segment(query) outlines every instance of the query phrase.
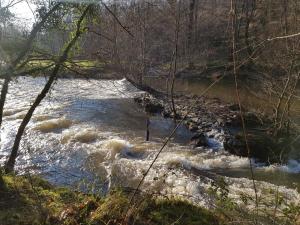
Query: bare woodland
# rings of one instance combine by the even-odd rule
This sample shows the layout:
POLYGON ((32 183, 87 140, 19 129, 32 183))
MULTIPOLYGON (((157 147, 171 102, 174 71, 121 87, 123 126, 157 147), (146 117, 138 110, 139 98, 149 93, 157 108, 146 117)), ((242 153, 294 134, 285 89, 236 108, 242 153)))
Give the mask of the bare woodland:
MULTIPOLYGON (((236 101, 231 103, 237 105, 241 123, 242 139, 248 154, 255 197, 255 207, 258 211, 258 201, 257 190, 251 157, 252 140, 248 141, 246 107, 240 97, 240 91, 245 88, 252 94, 266 103, 265 107, 255 109, 255 116, 266 124, 263 128, 264 135, 272 138, 278 146, 284 144, 286 148, 274 151, 284 163, 284 155, 297 148, 299 133, 298 105, 299 97, 300 62, 300 1, 296 0, 119 0, 92 2, 63 2, 33 1, 37 8, 34 13, 35 23, 29 29, 21 24, 10 10, 18 1, 0 2, 0 75, 2 80, 0 102, 0 127, 2 119, 10 82, 21 76, 45 76, 47 81, 44 87, 34 100, 18 128, 10 154, 4 166, 4 173, 12 173, 18 156, 21 141, 27 126, 37 108, 47 95, 58 78, 66 77, 70 79, 74 77, 84 79, 116 79, 124 77, 135 86, 154 95, 166 98, 172 112, 170 112, 176 125, 173 133, 188 116, 189 111, 182 115, 176 103, 176 99, 179 95, 176 89, 176 80, 180 79, 199 78, 209 80, 213 84, 208 88, 213 90, 213 85, 222 80, 231 81, 236 94, 236 101), (167 84, 161 89, 150 85, 148 81, 160 77, 167 84)), ((129 203, 133 202, 143 180, 172 136, 172 132, 165 142, 137 187, 129 203)))

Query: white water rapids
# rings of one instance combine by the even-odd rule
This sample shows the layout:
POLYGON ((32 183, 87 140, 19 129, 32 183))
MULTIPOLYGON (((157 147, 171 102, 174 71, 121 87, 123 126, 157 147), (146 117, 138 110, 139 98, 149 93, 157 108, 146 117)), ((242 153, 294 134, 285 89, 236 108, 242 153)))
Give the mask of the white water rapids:
MULTIPOLYGON (((125 80, 112 81, 104 80, 59 79, 50 93, 38 108, 28 126, 22 141, 16 167, 18 173, 23 174, 28 172, 41 174, 52 183, 103 192, 114 186, 135 187, 150 164, 165 138, 174 127, 173 122, 157 116, 150 117, 150 142, 145 142, 145 129, 147 116, 131 99, 140 92, 125 80)), ((249 178, 249 162, 247 158, 242 158, 226 153, 222 147, 222 131, 212 130, 211 135, 215 137, 210 139, 211 148, 192 148, 187 144, 192 134, 184 127, 180 127, 172 141, 161 154, 146 178, 142 189, 156 190, 168 195, 181 196, 203 205, 208 205, 209 199, 206 193, 211 184, 211 179, 202 175, 201 171, 212 172, 223 175, 229 185, 230 195, 237 198, 240 193, 253 194, 252 182, 249 178)), ((45 78, 33 78, 23 77, 11 82, 5 106, 3 126, 1 132, 0 164, 3 165, 8 155, 13 142, 16 130, 30 105, 45 83, 45 78)), ((300 203, 300 196, 297 190, 300 179, 300 164, 298 159, 292 159, 288 165, 266 167, 258 165, 254 172, 261 181, 257 183, 260 192, 265 188, 277 188, 271 182, 286 179, 288 183, 282 183, 279 189, 287 198, 296 202, 300 203)))

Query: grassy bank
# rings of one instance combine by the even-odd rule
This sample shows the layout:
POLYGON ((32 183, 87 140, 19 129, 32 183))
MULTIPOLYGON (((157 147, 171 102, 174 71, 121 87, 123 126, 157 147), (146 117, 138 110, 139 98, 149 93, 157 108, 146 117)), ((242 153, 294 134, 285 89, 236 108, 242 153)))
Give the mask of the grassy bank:
POLYGON ((176 199, 156 199, 150 196, 139 197, 140 203, 134 209, 129 211, 128 218, 124 223, 124 218, 128 208, 129 199, 129 195, 119 190, 112 191, 107 197, 102 197, 75 192, 65 188, 59 188, 55 187, 39 177, 9 176, 3 176, 0 195, 0 225, 16 225, 20 224, 24 225, 43 224, 66 224, 71 225, 84 224, 134 224, 138 225, 171 224, 186 224, 190 225, 197 224, 208 225, 221 224, 221 219, 205 209, 194 206, 187 202, 176 199))
MULTIPOLYGON (((99 61, 100 60, 80 59, 72 59, 74 60, 69 60, 63 63, 60 68, 60 77, 69 77, 88 78, 109 79, 109 78, 113 79, 118 78, 111 67, 110 68, 109 62, 99 61)), ((31 76, 35 77, 42 76, 46 76, 50 74, 53 69, 55 65, 55 59, 33 59, 25 62, 20 63, 17 67, 14 72, 14 76, 31 76)), ((7 71, 5 64, 1 64, 0 60, 0 73, 6 73, 7 71)))
POLYGON ((296 225, 300 224, 300 206, 293 203, 286 207, 281 212, 280 207, 286 200, 279 192, 274 202, 266 201, 267 197, 270 193, 264 193, 262 199, 260 199, 258 211, 254 210, 249 210, 249 202, 254 200, 252 198, 245 195, 241 198, 244 204, 238 204, 228 197, 228 190, 225 184, 212 187, 209 194, 214 198, 215 205, 209 210, 194 205, 178 198, 159 197, 143 193, 137 195, 134 202, 130 202, 131 195, 123 190, 114 190, 104 197, 92 194, 86 194, 70 190, 66 188, 56 187, 41 178, 34 176, 27 177, 21 176, 5 175, 0 181, 0 225, 37 225, 41 224, 52 225, 60 224, 65 225, 154 225, 252 225, 262 224, 263 225, 296 225))

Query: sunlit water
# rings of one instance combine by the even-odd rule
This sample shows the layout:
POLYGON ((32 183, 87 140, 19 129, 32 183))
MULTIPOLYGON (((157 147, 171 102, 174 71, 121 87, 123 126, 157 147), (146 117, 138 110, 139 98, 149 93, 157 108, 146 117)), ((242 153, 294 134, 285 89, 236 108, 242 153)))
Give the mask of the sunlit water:
MULTIPOLYGON (((135 188, 155 156, 165 139, 174 127, 174 122, 153 115, 150 119, 150 141, 145 143, 145 131, 147 115, 135 104, 132 98, 141 92, 124 80, 113 81, 103 80, 62 79, 57 81, 50 93, 36 111, 27 129, 21 145, 20 154, 17 160, 16 168, 19 174, 37 173, 42 175, 54 184, 73 186, 82 189, 104 193, 112 187, 119 186, 135 188)), ((226 153, 222 146, 223 134, 221 130, 211 130, 214 137, 209 140, 212 145, 208 148, 192 148, 188 143, 192 134, 184 127, 180 127, 171 142, 162 153, 146 178, 142 188, 159 191, 168 195, 182 196, 203 205, 208 204, 209 198, 206 193, 211 184, 214 173, 222 175, 228 183, 231 191, 231 195, 236 197, 242 192, 253 193, 252 183, 249 177, 249 162, 247 158, 242 158, 226 153), (208 171, 210 176, 204 176, 208 171)), ((6 160, 12 145, 17 128, 30 105, 45 83, 45 78, 23 78, 11 83, 5 107, 3 126, 1 132, 1 142, 0 161, 2 165, 6 160)), ((300 164, 298 159, 292 159, 288 165, 266 167, 262 165, 256 165, 255 173, 258 179, 264 181, 257 184, 260 189, 273 187, 277 184, 284 185, 279 188, 289 199, 299 202, 300 198, 297 189, 300 179, 300 164)))

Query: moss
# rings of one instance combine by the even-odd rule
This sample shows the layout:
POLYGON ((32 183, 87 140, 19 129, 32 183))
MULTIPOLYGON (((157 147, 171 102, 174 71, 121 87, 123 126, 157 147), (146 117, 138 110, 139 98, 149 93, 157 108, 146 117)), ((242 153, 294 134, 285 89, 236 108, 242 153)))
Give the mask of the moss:
MULTIPOLYGON (((80 72, 87 73, 92 70, 103 70, 105 66, 105 63, 100 61, 94 60, 74 60, 72 61, 63 63, 65 67, 61 67, 61 70, 67 73, 72 73, 72 71, 65 68, 66 67, 70 68, 73 70, 77 70, 80 72)), ((50 71, 54 68, 55 61, 48 59, 44 59, 46 60, 32 60, 26 63, 24 67, 17 72, 32 71, 30 72, 31 74, 29 75, 35 76, 44 75, 44 74, 49 72, 50 71)))
POLYGON ((145 212, 148 212, 145 214, 146 218, 150 220, 154 224, 181 224, 194 225, 198 224, 205 225, 210 225, 219 224, 218 219, 212 213, 205 209, 192 205, 185 201, 173 199, 169 200, 154 200, 145 212))
MULTIPOLYGON (((105 197, 97 196, 73 191, 66 188, 57 188, 41 178, 34 176, 30 177, 7 175, 3 175, 3 181, 5 188, 0 188, 0 224, 3 225, 54 225, 58 224, 67 225, 104 225, 108 224, 121 225, 167 225, 171 224, 184 225, 210 225, 233 224, 237 225, 246 224, 257 224, 257 220, 264 224, 293 224, 298 221, 300 209, 299 205, 287 205, 281 215, 286 216, 275 220, 269 218, 268 211, 261 211, 257 216, 247 209, 247 207, 232 205, 228 198, 224 198, 224 191, 220 193, 219 199, 220 205, 216 205, 216 210, 209 210, 193 205, 190 203, 177 198, 159 198, 144 194, 137 195, 133 203, 130 202, 131 195, 126 194, 121 190, 115 190, 105 197)), ((265 190, 263 195, 273 194, 273 190, 265 190)), ((248 197, 244 195, 245 204, 252 200, 248 197)), ((225 187, 221 187, 227 194, 225 187)))
POLYGON ((43 189, 49 190, 53 189, 53 185, 50 184, 50 183, 43 179, 37 176, 31 176, 30 179, 30 183, 31 181, 32 185, 43 189))
POLYGON ((58 189, 46 181, 38 177, 34 176, 28 178, 21 176, 4 175, 3 180, 6 188, 0 190, 0 225, 21 224, 41 224, 50 218, 59 217, 60 213, 71 204, 75 204, 79 198, 76 196, 84 196, 81 194, 76 194, 66 189, 58 189))
MULTIPOLYGON (((74 64, 80 67, 88 69, 89 68, 93 68, 102 67, 106 64, 104 63, 99 61, 93 60, 74 60, 73 63, 74 64)), ((67 65, 73 65, 71 64, 67 62, 67 65)))
POLYGON ((109 221, 121 222, 128 207, 129 200, 128 199, 121 191, 117 191, 113 192, 109 195, 103 200, 102 201, 100 205, 95 212, 93 212, 91 216, 90 223, 94 224, 101 223, 104 221, 108 222, 109 221))
POLYGON ((89 225, 108 224, 134 224, 138 225, 173 224, 186 224, 190 225, 197 224, 210 225, 219 224, 217 217, 211 212, 199 207, 194 206, 187 202, 177 199, 158 199, 145 195, 141 195, 137 197, 138 204, 133 207, 129 211, 129 196, 120 190, 113 191, 106 197, 95 196, 72 191, 66 188, 57 188, 46 181, 36 176, 30 177, 7 175, 3 175, 3 181, 5 185, 5 189, 0 189, 0 225, 21 225, 46 224, 50 225, 58 224, 71 225, 84 224, 89 225), (131 212, 128 215, 128 220, 124 223, 124 219, 127 212, 131 212))
POLYGON ((129 206, 129 197, 120 191, 118 191, 109 195, 97 209, 97 210, 93 212, 89 221, 89 224, 107 224, 110 220, 114 224, 121 224, 124 219, 127 212, 128 212, 127 224, 146 225, 154 225, 158 224, 163 225, 171 224, 202 225, 209 225, 220 224, 220 223, 216 216, 211 212, 205 209, 195 206, 188 202, 178 199, 156 199, 150 196, 138 196, 138 204, 131 208, 129 206))

